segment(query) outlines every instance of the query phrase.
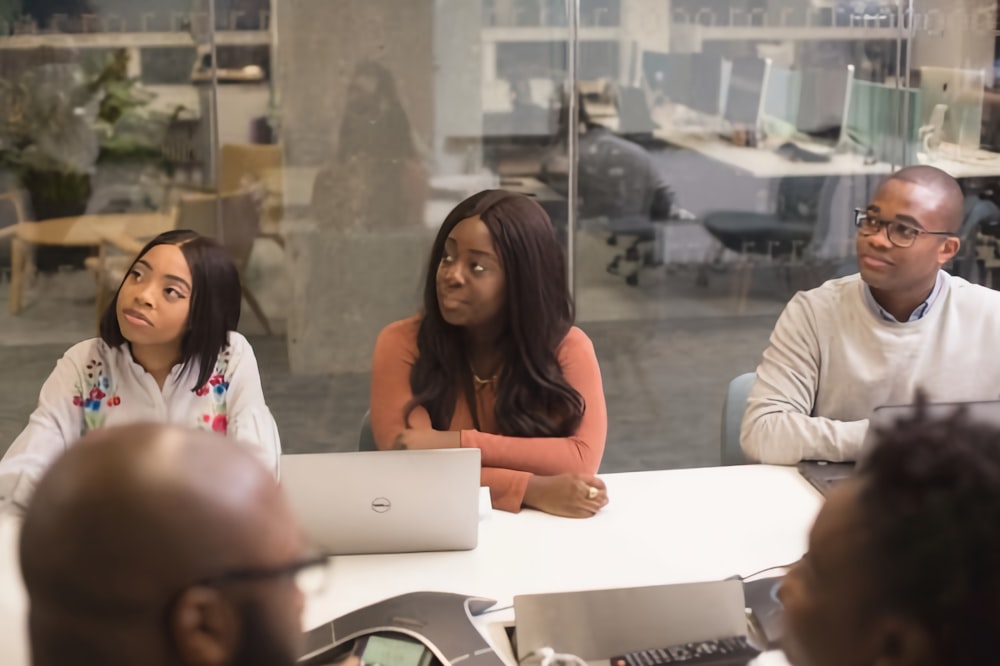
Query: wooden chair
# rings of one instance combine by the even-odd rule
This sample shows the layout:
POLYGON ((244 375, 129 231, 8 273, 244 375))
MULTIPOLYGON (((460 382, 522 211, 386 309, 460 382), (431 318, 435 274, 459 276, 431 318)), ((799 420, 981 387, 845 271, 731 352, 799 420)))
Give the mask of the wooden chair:
POLYGON ((31 272, 28 266, 33 264, 27 246, 18 236, 19 225, 33 220, 30 211, 30 200, 25 190, 17 189, 0 194, 0 209, 10 213, 0 215, 0 220, 9 219, 13 222, 0 228, 0 240, 9 238, 11 245, 11 271, 9 293, 9 307, 10 313, 15 315, 19 314, 22 307, 24 283, 27 274, 31 272))
POLYGON ((245 188, 248 180, 259 182, 266 181, 267 173, 282 168, 283 158, 281 148, 277 145, 239 144, 226 144, 221 147, 220 156, 218 189, 222 193, 233 193, 245 188))
POLYGON ((245 190, 249 187, 262 186, 269 188, 268 199, 263 207, 258 237, 271 239, 284 249, 284 240, 277 231, 280 225, 282 193, 273 175, 281 171, 283 164, 283 154, 280 146, 269 144, 225 144, 220 148, 218 191, 223 195, 235 193, 245 190))
POLYGON ((246 285, 245 274, 256 238, 260 237, 260 225, 261 211, 259 194, 252 190, 243 190, 220 195, 188 195, 179 199, 177 228, 190 229, 206 236, 214 238, 229 252, 239 272, 244 297, 256 317, 260 321, 268 335, 272 334, 270 323, 253 292, 246 285))

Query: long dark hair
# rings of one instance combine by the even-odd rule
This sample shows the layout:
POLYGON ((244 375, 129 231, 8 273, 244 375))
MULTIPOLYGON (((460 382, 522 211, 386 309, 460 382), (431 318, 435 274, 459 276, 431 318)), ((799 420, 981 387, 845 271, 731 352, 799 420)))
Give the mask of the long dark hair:
POLYGON ((100 337, 110 346, 116 348, 127 342, 121 331, 117 316, 117 302, 121 287, 137 261, 146 255, 156 245, 175 245, 182 251, 192 275, 192 292, 186 330, 181 341, 181 361, 185 368, 197 361, 199 369, 198 378, 192 392, 205 385, 212 373, 218 356, 227 346, 229 332, 237 329, 240 317, 242 294, 238 271, 226 250, 214 240, 190 230, 173 230, 161 234, 149 242, 134 260, 102 316, 100 323, 100 337))
POLYGON ((466 218, 479 217, 488 229, 503 268, 506 297, 504 333, 501 338, 503 365, 498 379, 495 415, 500 434, 524 437, 563 437, 571 435, 579 426, 585 407, 583 397, 565 380, 558 362, 557 349, 574 322, 574 306, 568 289, 564 255, 557 241, 548 215, 538 203, 526 197, 501 190, 486 190, 468 198, 451 211, 440 228, 432 248, 425 282, 423 316, 417 337, 418 357, 409 376, 413 399, 405 408, 406 419, 417 405, 426 408, 435 429, 448 430, 460 390, 464 391, 471 409, 475 409, 471 372, 462 328, 448 324, 441 315, 437 295, 437 276, 446 240, 454 227, 466 218))

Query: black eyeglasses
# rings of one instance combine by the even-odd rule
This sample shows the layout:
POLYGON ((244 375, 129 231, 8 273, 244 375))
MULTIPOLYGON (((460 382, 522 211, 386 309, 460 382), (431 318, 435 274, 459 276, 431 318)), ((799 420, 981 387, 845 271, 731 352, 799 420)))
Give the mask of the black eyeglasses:
POLYGON ((195 585, 202 585, 214 587, 232 583, 261 581, 284 577, 292 577, 300 590, 307 596, 318 595, 326 589, 329 578, 330 557, 325 554, 320 554, 275 567, 250 567, 231 570, 195 581, 195 585))
POLYGON ((878 234, 884 226, 889 241, 894 245, 901 248, 907 248, 913 245, 917 238, 921 235, 952 237, 958 235, 952 232, 942 232, 928 231, 904 222, 893 220, 881 220, 865 209, 856 208, 854 222, 859 234, 866 236, 872 236, 878 234))

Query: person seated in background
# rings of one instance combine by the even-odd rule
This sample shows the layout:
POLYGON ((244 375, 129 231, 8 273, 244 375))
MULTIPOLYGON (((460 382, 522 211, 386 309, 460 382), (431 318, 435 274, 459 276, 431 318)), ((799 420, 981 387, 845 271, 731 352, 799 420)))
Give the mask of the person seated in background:
POLYGON ((532 199, 500 190, 488 190, 469 197, 448 214, 432 246, 421 314, 389 325, 380 333, 374 349, 370 408, 373 434, 379 449, 427 449, 475 447, 482 451, 482 484, 490 487, 494 508, 515 512, 526 506, 562 516, 591 517, 608 502, 604 484, 596 476, 605 447, 607 417, 600 370, 591 340, 574 325, 574 305, 568 289, 564 258, 545 211, 532 199))
POLYGON ((879 406, 909 402, 917 386, 925 386, 932 401, 969 401, 1000 398, 1000 356, 994 350, 1000 335, 1000 294, 942 271, 961 247, 957 234, 963 218, 963 194, 954 178, 928 165, 901 169, 882 183, 865 211, 858 211, 856 243, 859 273, 826 282, 817 288, 794 295, 779 318, 757 371, 757 379, 750 392, 741 430, 741 448, 751 460, 777 464, 792 464, 802 460, 854 461, 865 437, 871 412, 879 406))
POLYGON ((172 664, 207 666, 292 666, 301 652, 303 593, 296 581, 324 582, 328 558, 308 555, 298 525, 272 474, 245 447, 216 433, 154 424, 137 424, 92 431, 51 465, 39 484, 25 516, 20 537, 20 563, 29 603, 28 624, 33 666, 172 664))
POLYGON ((356 66, 343 94, 344 108, 335 147, 327 163, 318 171, 313 188, 311 206, 320 224, 335 224, 342 229, 380 230, 419 227, 424 225, 424 209, 429 193, 428 172, 421 157, 422 151, 400 95, 394 75, 385 65, 367 59, 356 66))
POLYGON ((277 477, 281 446, 276 426, 265 403, 257 363, 249 342, 237 331, 242 295, 238 272, 226 250, 214 241, 187 230, 164 232, 148 243, 135 259, 100 321, 100 337, 80 342, 65 353, 43 385, 38 404, 27 425, 0 461, 0 504, 24 510, 36 481, 53 459, 91 429, 150 420, 213 430, 245 441, 277 477))
POLYGON ((1000 428, 970 421, 960 412, 939 421, 928 418, 921 404, 916 415, 877 435, 877 445, 863 459, 856 475, 834 488, 814 521, 806 556, 787 573, 778 594, 784 609, 784 651, 794 666, 843 666, 851 664, 978 666, 997 662, 996 640, 1000 630, 1000 428))
MULTIPOLYGON (((674 198, 650 154, 642 147, 617 135, 605 126, 592 120, 583 97, 578 95, 578 128, 580 135, 578 142, 578 178, 580 201, 579 214, 581 218, 608 218, 613 229, 615 222, 642 220, 663 221, 670 217, 674 198)), ((568 195, 568 155, 564 141, 569 123, 569 105, 564 103, 560 114, 559 135, 562 141, 543 161, 541 179, 563 195, 568 195)))

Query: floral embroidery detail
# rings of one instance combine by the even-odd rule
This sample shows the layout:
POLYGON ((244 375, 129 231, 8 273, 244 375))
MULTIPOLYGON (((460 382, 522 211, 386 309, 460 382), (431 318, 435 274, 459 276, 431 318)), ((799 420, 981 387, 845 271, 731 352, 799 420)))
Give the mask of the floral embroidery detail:
POLYGON ((228 422, 227 418, 225 414, 216 415, 212 422, 212 429, 216 432, 222 433, 226 433, 227 429, 228 422))
POLYGON ((81 436, 91 430, 103 427, 107 416, 102 410, 103 406, 112 407, 120 405, 122 401, 114 389, 111 379, 105 372, 103 362, 95 359, 87 363, 85 367, 85 376, 81 376, 76 388, 76 393, 72 399, 74 406, 83 409, 83 421, 81 429, 81 436))
POLYGON ((197 396, 202 397, 208 396, 210 400, 209 411, 202 414, 201 421, 203 426, 219 433, 226 434, 228 429, 227 402, 229 383, 226 376, 231 355, 231 350, 227 347, 219 356, 213 371, 206 384, 199 388, 195 392, 197 396))

